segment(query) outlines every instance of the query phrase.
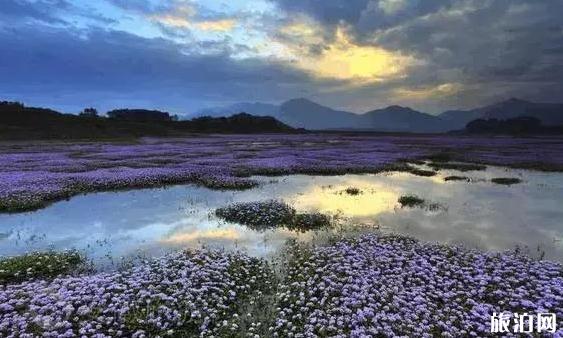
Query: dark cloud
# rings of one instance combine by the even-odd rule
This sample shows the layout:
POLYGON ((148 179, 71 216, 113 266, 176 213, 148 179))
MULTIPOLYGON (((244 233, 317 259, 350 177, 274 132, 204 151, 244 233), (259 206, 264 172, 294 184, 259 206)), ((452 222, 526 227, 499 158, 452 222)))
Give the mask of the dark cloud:
POLYGON ((359 19, 363 10, 366 8, 370 0, 334 0, 330 1, 318 0, 272 0, 272 2, 276 3, 280 8, 289 13, 302 13, 310 16, 324 23, 331 24, 335 24, 341 21, 345 21, 349 23, 356 23, 359 19))
POLYGON ((285 99, 289 95, 299 95, 310 82, 306 75, 280 64, 259 59, 235 60, 225 53, 210 55, 189 54, 179 45, 164 39, 146 39, 128 33, 96 29, 80 32, 44 27, 34 25, 0 30, 0 38, 3 48, 0 58, 0 93, 8 96, 23 93, 31 97, 47 93, 49 97, 67 98, 76 92, 76 102, 93 104, 128 99, 134 102, 140 97, 163 108, 176 107, 189 107, 202 102, 217 102, 254 99, 268 101, 285 99))
POLYGON ((20 21, 23 19, 32 19, 42 21, 48 23, 64 23, 65 21, 60 18, 58 14, 63 10, 70 8, 72 6, 65 0, 40 0, 36 1, 20 0, 3 0, 0 6, 0 20, 11 21, 20 21))
POLYGON ((487 2, 487 6, 480 5, 479 2, 460 1, 458 6, 437 12, 405 22, 376 35, 375 43, 392 49, 414 54, 430 62, 434 68, 459 70, 460 80, 469 80, 485 82, 502 81, 562 81, 563 59, 563 24, 559 17, 563 10, 563 3, 558 1, 527 2, 523 1, 497 1, 487 2))
MULTIPOLYGON (((280 101, 297 96, 307 96, 337 107, 362 111, 388 104, 407 104, 434 112, 451 108, 477 106, 514 96, 537 101, 563 101, 563 22, 560 17, 563 12, 563 1, 487 0, 272 0, 282 12, 276 11, 256 17, 251 13, 237 13, 237 19, 279 42, 298 47, 310 57, 321 54, 330 48, 337 25, 344 25, 354 44, 376 46, 412 57, 418 61, 404 76, 378 83, 365 83, 351 86, 342 82, 316 79, 291 66, 267 57, 241 59, 239 55, 252 55, 257 47, 229 35, 210 41, 200 40, 189 30, 160 25, 164 38, 150 39, 111 30, 110 20, 83 6, 78 8, 69 0, 4 0, 0 8, 0 77, 0 97, 31 98, 46 105, 67 103, 71 107, 96 104, 109 108, 116 105, 140 105, 158 108, 183 110, 202 105, 238 101, 280 101), (283 33, 280 28, 303 15, 312 18, 319 27, 318 38, 302 41, 301 37, 283 33), (101 28, 76 28, 66 21, 76 16, 100 21, 101 28), (445 84, 451 84, 460 90, 425 97, 421 94, 445 84), (414 92, 413 98, 396 96, 400 93, 414 92), (184 41, 181 45, 171 41, 184 41)), ((194 21, 227 18, 234 13, 217 13, 193 3, 195 14, 175 10, 185 2, 177 0, 156 1, 142 0, 106 0, 138 17, 156 24, 151 17, 163 14, 194 15, 194 21)))

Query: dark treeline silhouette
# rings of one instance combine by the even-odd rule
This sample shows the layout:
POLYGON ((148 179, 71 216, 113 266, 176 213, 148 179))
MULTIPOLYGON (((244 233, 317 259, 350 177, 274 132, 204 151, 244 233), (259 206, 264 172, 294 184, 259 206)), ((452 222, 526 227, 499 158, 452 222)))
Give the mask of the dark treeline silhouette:
POLYGON ((547 134, 563 134, 563 126, 544 126, 539 118, 522 116, 503 120, 499 119, 477 119, 472 121, 467 124, 463 132, 470 134, 498 134, 515 135, 532 134, 536 135, 547 134))
POLYGON ((259 117, 242 113, 226 118, 217 118, 205 117, 184 121, 177 121, 177 117, 164 112, 144 110, 116 110, 108 112, 108 117, 101 117, 95 108, 86 108, 78 115, 60 113, 51 109, 28 107, 18 102, 0 102, 0 139, 7 140, 58 139, 98 139, 131 138, 147 136, 156 136, 163 137, 180 136, 190 133, 284 133, 300 131, 286 125, 271 117, 259 117))
POLYGON ((168 113, 155 110, 133 109, 118 109, 107 112, 107 116, 113 119, 133 121, 147 122, 164 121, 169 121, 178 120, 177 116, 172 116, 168 113))

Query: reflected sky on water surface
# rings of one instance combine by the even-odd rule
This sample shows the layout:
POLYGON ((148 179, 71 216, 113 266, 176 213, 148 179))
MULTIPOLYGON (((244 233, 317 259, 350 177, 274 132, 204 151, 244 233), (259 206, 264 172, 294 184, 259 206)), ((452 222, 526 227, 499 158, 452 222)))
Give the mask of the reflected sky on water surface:
POLYGON ((318 233, 299 233, 281 229, 257 232, 240 225, 222 222, 212 214, 215 208, 236 202, 270 199, 282 199, 301 211, 318 211, 339 216, 339 224, 366 224, 385 231, 411 235, 422 240, 459 244, 486 250, 500 251, 520 247, 536 257, 544 255, 548 259, 563 260, 563 174, 536 172, 490 167, 485 171, 461 172, 444 170, 434 177, 420 177, 405 173, 391 173, 374 175, 306 176, 299 175, 274 178, 261 177, 257 179, 264 183, 258 188, 243 192, 215 191, 190 185, 153 189, 98 193, 74 197, 68 201, 59 202, 39 211, 20 214, 0 214, 0 255, 13 255, 35 250, 76 248, 85 251, 91 258, 104 259, 138 255, 161 255, 167 251, 187 247, 191 248, 208 247, 243 250, 252 255, 266 257, 277 252, 289 238, 312 240, 322 235, 318 233), (397 201, 400 195, 415 194, 441 207, 436 210, 425 208, 401 208, 397 201), (497 185, 490 182, 492 177, 517 177, 523 179, 522 183, 510 186, 497 185), (469 176, 473 182, 445 182, 444 177, 452 174, 469 176), (344 191, 349 187, 358 187, 362 191, 353 197, 344 191))

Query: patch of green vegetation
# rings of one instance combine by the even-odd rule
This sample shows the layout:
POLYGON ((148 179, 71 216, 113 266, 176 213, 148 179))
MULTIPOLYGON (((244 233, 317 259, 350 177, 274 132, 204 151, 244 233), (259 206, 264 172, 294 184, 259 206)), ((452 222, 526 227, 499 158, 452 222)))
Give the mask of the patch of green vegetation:
POLYGON ((511 185, 521 183, 522 180, 518 178, 494 178, 490 181, 496 184, 503 185, 511 185))
POLYGON ((413 168, 408 171, 408 172, 414 175, 418 176, 427 177, 431 177, 437 175, 437 172, 435 171, 421 169, 415 168, 413 168))
POLYGON ((399 198, 398 201, 401 205, 403 207, 415 207, 424 206, 426 202, 425 201, 425 200, 415 195, 404 195, 399 198))
POLYGON ((448 210, 445 206, 439 203, 430 203, 423 199, 415 195, 402 195, 398 200, 402 208, 413 208, 417 207, 424 208, 430 211, 448 210))
POLYGON ((470 178, 469 178, 465 176, 448 176, 444 178, 444 181, 463 181, 470 182, 470 178))
POLYGON ((483 165, 467 163, 444 163, 434 162, 429 165, 435 170, 443 170, 441 169, 450 170, 456 170, 464 172, 469 171, 474 171, 485 170, 487 166, 483 165))
POLYGON ((78 251, 73 250, 64 252, 35 252, 19 256, 9 257, 0 259, 0 284, 16 283, 38 278, 47 279, 53 278, 58 276, 75 272, 80 272, 86 270, 86 259, 78 251))
POLYGON ((349 187, 345 189, 345 192, 349 195, 355 196, 360 194, 361 192, 362 191, 358 188, 354 187, 349 187))

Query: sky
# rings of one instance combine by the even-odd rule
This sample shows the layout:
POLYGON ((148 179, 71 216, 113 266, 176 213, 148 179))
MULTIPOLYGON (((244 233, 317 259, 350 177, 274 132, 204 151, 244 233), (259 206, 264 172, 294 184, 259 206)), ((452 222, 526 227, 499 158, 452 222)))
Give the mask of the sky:
POLYGON ((304 97, 332 107, 360 113, 394 104, 412 107, 429 113, 478 107, 513 97, 544 102, 563 102, 563 0, 178 0, 2 0, 0 6, 0 100, 17 100, 29 105, 50 107, 71 113, 93 106, 102 111, 117 108, 147 108, 187 114, 205 107, 226 105, 238 102, 263 102, 276 104, 292 98, 304 97))

